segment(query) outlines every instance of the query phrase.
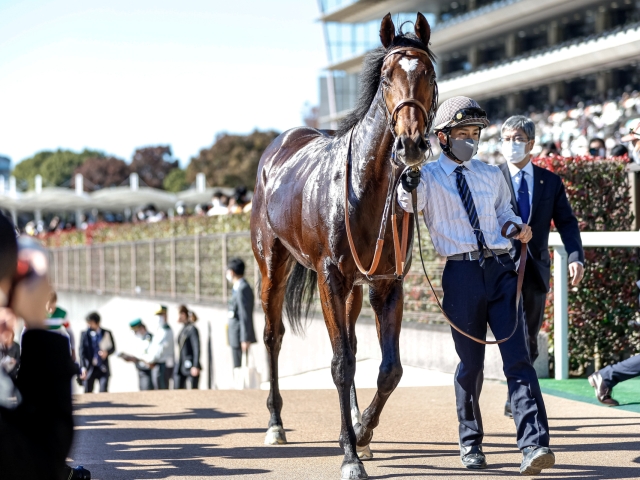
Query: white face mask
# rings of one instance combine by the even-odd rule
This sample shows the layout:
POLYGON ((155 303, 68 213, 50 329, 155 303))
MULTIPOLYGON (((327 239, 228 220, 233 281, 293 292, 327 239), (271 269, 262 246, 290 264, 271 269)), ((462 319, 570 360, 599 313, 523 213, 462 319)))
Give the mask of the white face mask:
POLYGON ((227 271, 226 274, 226 279, 229 281, 227 282, 233 283, 233 277, 230 271, 227 271))
POLYGON ((512 163, 520 163, 524 159, 527 154, 525 150, 526 144, 524 143, 508 142, 502 142, 502 153, 506 160, 512 163))

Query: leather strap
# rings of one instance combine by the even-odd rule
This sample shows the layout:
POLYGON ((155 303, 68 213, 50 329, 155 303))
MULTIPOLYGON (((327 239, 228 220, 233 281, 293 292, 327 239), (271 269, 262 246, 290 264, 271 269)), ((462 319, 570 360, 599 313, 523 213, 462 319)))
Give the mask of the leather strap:
POLYGON ((378 236, 371 265, 368 269, 364 268, 357 253, 350 228, 349 209, 349 167, 351 155, 351 148, 353 129, 349 132, 348 148, 345 165, 345 200, 344 204, 345 216, 345 225, 349 246, 355 263, 359 271, 364 275, 371 280, 378 279, 387 278, 387 275, 373 275, 378 266, 384 245, 384 239, 389 206, 391 203, 392 213, 392 227, 396 264, 395 279, 400 280, 404 277, 407 252, 407 243, 409 214, 405 212, 403 216, 403 239, 401 248, 398 232, 397 223, 397 217, 395 211, 395 193, 400 177, 394 178, 396 168, 393 162, 390 173, 388 190, 378 236))
POLYGON ((427 122, 429 117, 426 109, 422 103, 418 100, 409 98, 410 99, 404 99, 399 102, 396 106, 391 114, 390 121, 392 127, 395 127, 397 120, 397 116, 400 109, 405 106, 412 104, 418 107, 422 112, 424 116, 425 122, 427 122))
MULTIPOLYGON (((446 320, 454 330, 466 337, 478 343, 485 345, 497 345, 506 342, 514 335, 517 330, 518 324, 518 311, 524 277, 527 254, 527 244, 521 243, 521 251, 520 262, 518 268, 518 274, 516 298, 516 320, 512 331, 509 336, 503 339, 494 341, 489 341, 477 338, 467 333, 455 325, 447 315, 444 310, 426 271, 421 247, 421 243, 419 221, 415 221, 416 225, 420 257, 424 273, 439 308, 446 320)), ((520 229, 519 225, 515 224, 514 222, 508 221, 503 226, 501 234, 506 238, 513 238, 519 233, 520 229), (509 229, 511 231, 508 235, 509 229)), ((417 211, 417 193, 414 189, 412 192, 412 203, 414 215, 416 219, 418 218, 417 211)))

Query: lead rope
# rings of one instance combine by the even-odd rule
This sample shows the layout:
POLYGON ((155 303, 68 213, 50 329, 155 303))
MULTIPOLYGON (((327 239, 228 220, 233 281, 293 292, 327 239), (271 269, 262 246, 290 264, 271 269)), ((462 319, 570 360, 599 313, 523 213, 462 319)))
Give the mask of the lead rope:
MULTIPOLYGON (((494 341, 488 341, 477 338, 465 332, 455 325, 449 318, 445 312, 426 271, 421 245, 421 241, 418 212, 417 209, 417 192, 415 188, 411 193, 412 197, 412 205, 417 234, 421 264, 426 278, 439 308, 447 321, 454 330, 466 337, 478 343, 486 345, 495 345, 503 343, 509 340, 516 332, 518 325, 518 311, 527 255, 527 245, 521 242, 521 250, 520 261, 518 269, 518 277, 516 297, 516 319, 513 330, 509 336, 503 339, 494 341)), ((508 222, 503 226, 502 233, 506 238, 512 238, 521 229, 513 222, 508 222), (505 235, 510 226, 516 227, 511 235, 505 235)))

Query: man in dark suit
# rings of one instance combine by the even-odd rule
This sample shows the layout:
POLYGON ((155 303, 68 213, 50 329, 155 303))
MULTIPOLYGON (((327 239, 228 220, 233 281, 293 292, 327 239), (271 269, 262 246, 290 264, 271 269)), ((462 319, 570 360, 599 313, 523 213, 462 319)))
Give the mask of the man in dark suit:
POLYGON ((229 302, 228 319, 228 338, 232 351, 234 368, 240 367, 243 353, 247 353, 251 343, 256 343, 253 322, 254 296, 250 286, 244 278, 245 266, 244 262, 239 258, 234 258, 229 261, 228 268, 226 275, 227 280, 233 284, 233 292, 229 302))
POLYGON ((86 318, 88 329, 82 333, 80 345, 80 358, 82 369, 82 378, 84 382, 85 393, 92 393, 95 381, 99 381, 100 392, 107 392, 110 374, 109 361, 109 356, 115 352, 115 343, 111 332, 100 327, 101 316, 96 312, 92 312, 86 318))
MULTIPOLYGON (((530 355, 532 364, 539 355, 537 339, 543 320, 546 297, 549 290, 550 270, 551 265, 548 244, 548 238, 552 221, 559 232, 568 255, 569 271, 573 285, 578 285, 584 274, 584 256, 578 223, 571 209, 561 178, 548 170, 536 166, 531 163, 531 153, 535 140, 535 125, 529 118, 522 116, 511 116, 502 126, 502 152, 507 162, 499 166, 510 189, 513 209, 532 230, 534 235, 528 245, 527 261, 522 292, 530 355)), ((514 241, 516 260, 519 260, 520 242, 514 241)), ((508 400, 505 406, 505 415, 511 417, 511 406, 508 400)))
POLYGON ((178 337, 179 356, 174 381, 174 388, 179 389, 186 389, 187 379, 190 379, 192 389, 198 389, 201 368, 200 359, 200 339, 198 330, 194 324, 198 317, 184 305, 180 305, 178 322, 184 325, 178 337))

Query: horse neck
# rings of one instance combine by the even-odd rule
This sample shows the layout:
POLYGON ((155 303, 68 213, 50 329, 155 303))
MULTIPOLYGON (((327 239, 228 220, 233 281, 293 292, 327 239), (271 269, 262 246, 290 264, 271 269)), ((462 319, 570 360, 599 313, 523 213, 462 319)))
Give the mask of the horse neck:
POLYGON ((389 171, 392 167, 390 158, 393 141, 393 137, 388 127, 380 88, 364 119, 359 122, 354 128, 352 143, 352 166, 351 181, 354 195, 361 201, 365 201, 370 206, 369 197, 375 206, 380 200, 384 205, 389 179, 389 171))

